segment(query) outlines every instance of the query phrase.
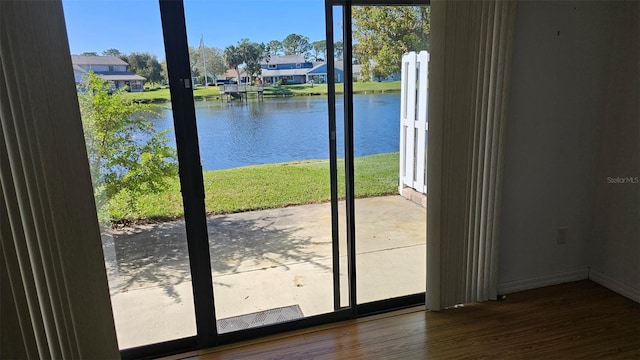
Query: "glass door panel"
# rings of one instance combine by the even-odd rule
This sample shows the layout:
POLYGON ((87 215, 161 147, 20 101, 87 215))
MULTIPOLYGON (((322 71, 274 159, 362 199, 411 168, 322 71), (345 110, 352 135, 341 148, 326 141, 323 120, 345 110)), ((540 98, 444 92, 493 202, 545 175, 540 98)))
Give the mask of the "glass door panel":
POLYGON ((332 221, 326 74, 324 43, 325 38, 323 1, 246 1, 224 2, 185 1, 185 12, 196 103, 195 107, 204 181, 210 255, 218 334, 290 321, 334 311, 332 240, 332 221))
MULTIPOLYGON (((403 180, 405 170, 400 168, 400 159, 415 158, 409 165, 424 173, 426 162, 418 163, 417 153, 426 153, 426 135, 420 136, 416 118, 410 122, 411 126, 401 128, 401 65, 403 53, 410 51, 428 50, 429 8, 410 6, 353 6, 352 14, 353 72, 353 121, 355 205, 355 219, 357 298, 359 304, 425 292, 426 278, 426 185, 417 186, 415 181, 408 185, 403 180), (383 29, 378 25, 382 23, 394 25, 383 29)), ((420 112, 427 113, 427 107, 414 110, 414 116, 420 112)), ((421 93, 424 97, 426 105, 426 93, 421 93)))
POLYGON ((104 256, 119 347, 125 349, 196 335, 193 294, 184 220, 180 220, 184 213, 178 176, 170 97, 163 65, 165 54, 158 1, 63 1, 74 74, 77 87, 102 234, 104 256))

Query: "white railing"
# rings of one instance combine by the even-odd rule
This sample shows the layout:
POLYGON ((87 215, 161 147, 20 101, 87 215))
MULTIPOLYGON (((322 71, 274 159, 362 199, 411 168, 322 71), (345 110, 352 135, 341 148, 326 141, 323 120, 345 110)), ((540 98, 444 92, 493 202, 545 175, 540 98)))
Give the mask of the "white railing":
POLYGON ((228 84, 224 84, 220 90, 224 93, 239 92, 261 92, 265 89, 263 85, 248 85, 228 84))
POLYGON ((404 188, 409 187, 423 194, 427 194, 426 174, 428 118, 428 71, 429 53, 424 50, 419 53, 411 52, 402 56, 401 101, 400 136, 400 153, 399 190, 401 194, 404 188))

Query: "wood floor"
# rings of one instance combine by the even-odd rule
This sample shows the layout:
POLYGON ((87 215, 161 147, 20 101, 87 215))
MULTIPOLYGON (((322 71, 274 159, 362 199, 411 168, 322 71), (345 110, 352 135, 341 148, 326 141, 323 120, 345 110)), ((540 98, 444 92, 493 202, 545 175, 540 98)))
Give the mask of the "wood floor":
POLYGON ((172 357, 174 359, 306 359, 316 360, 325 359, 591 359, 640 359, 640 305, 590 281, 581 281, 511 294, 503 301, 471 305, 439 312, 427 312, 421 307, 335 324, 328 325, 172 357))

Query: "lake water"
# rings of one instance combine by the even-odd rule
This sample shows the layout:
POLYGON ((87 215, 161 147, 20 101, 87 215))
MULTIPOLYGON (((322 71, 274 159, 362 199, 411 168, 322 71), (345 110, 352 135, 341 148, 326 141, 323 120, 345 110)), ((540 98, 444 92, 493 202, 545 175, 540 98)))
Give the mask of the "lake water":
MULTIPOLYGON (((328 109, 326 96, 312 96, 310 97, 266 98, 262 101, 251 100, 247 103, 236 101, 229 103, 220 100, 196 101, 195 106, 201 157, 204 170, 222 169, 250 165, 312 159, 328 159, 328 109)), ((391 94, 354 95, 354 132, 355 156, 360 156, 399 151, 400 93, 391 94)), ((344 157, 343 102, 341 95, 337 102, 337 125, 338 157, 344 157)), ((164 117, 153 121, 157 129, 173 128, 171 110, 164 110, 164 117)), ((172 134, 170 140, 176 143, 172 134)))

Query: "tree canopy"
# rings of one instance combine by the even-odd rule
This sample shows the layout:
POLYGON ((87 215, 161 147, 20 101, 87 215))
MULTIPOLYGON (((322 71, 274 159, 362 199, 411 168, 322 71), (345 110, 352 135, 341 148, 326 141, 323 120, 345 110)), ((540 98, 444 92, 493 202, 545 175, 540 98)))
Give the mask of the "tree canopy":
POLYGON ((401 58, 404 53, 411 51, 429 50, 430 26, 430 7, 406 6, 385 6, 383 7, 354 7, 353 11, 354 39, 355 37, 354 54, 362 64, 365 76, 372 72, 375 77, 383 77, 400 72, 401 58))
POLYGON ((109 48, 111 49, 104 50, 102 53, 103 56, 111 56, 118 57, 122 55, 122 54, 119 50, 114 48, 109 48))
POLYGON ((334 57, 339 60, 342 60, 343 56, 343 42, 339 40, 334 43, 334 57))
POLYGON ((192 71, 192 75, 204 81, 204 72, 205 64, 203 61, 203 55, 206 60, 206 67, 208 82, 212 82, 215 81, 214 77, 223 74, 227 69, 222 50, 218 48, 205 46, 196 48, 197 47, 189 46, 189 55, 192 71))
POLYGON ((315 41, 311 44, 313 48, 313 60, 318 61, 324 61, 326 57, 326 40, 318 40, 320 41, 315 41))
POLYGON ((237 48, 243 60, 245 65, 245 69, 249 77, 249 81, 251 83, 253 76, 260 74, 261 66, 260 64, 265 54, 265 45, 261 43, 260 44, 252 42, 245 38, 241 40, 238 44, 237 48))
POLYGON ((109 199, 118 194, 125 196, 132 210, 136 209, 137 200, 142 193, 157 193, 166 188, 168 179, 177 175, 176 155, 174 147, 169 146, 165 131, 159 132, 154 131, 152 124, 147 118, 155 114, 151 105, 135 103, 123 97, 122 90, 111 93, 111 84, 90 71, 82 83, 78 96, 88 156, 96 200, 102 220, 106 220, 104 206, 109 199))
POLYGON ((265 50, 266 48, 264 44, 252 42, 245 38, 238 42, 237 46, 232 45, 227 47, 224 52, 224 58, 228 67, 236 70, 238 77, 238 81, 240 81, 240 66, 244 64, 244 68, 251 83, 253 76, 260 74, 261 65, 260 64, 266 53, 265 50))
POLYGON ((309 41, 309 38, 305 36, 293 33, 287 36, 282 42, 284 49, 285 55, 303 55, 306 59, 309 55, 309 53, 313 48, 309 41))
POLYGON ((240 51, 236 46, 231 45, 224 49, 224 58, 226 65, 230 68, 235 69, 238 77, 238 83, 240 80, 240 73, 239 66, 243 64, 244 60, 240 51))
POLYGON ((133 52, 127 55, 121 55, 120 58, 129 64, 129 71, 146 78, 148 82, 153 82, 157 83, 161 82, 162 78, 161 71, 162 73, 162 68, 156 56, 146 52, 133 52))
POLYGON ((284 48, 281 41, 275 40, 270 40, 266 45, 265 52, 266 50, 266 55, 275 56, 279 56, 283 55, 284 51, 284 48))
POLYGON ((164 60, 160 62, 161 68, 161 74, 162 82, 165 82, 163 83, 168 84, 168 72, 166 60, 164 60))

